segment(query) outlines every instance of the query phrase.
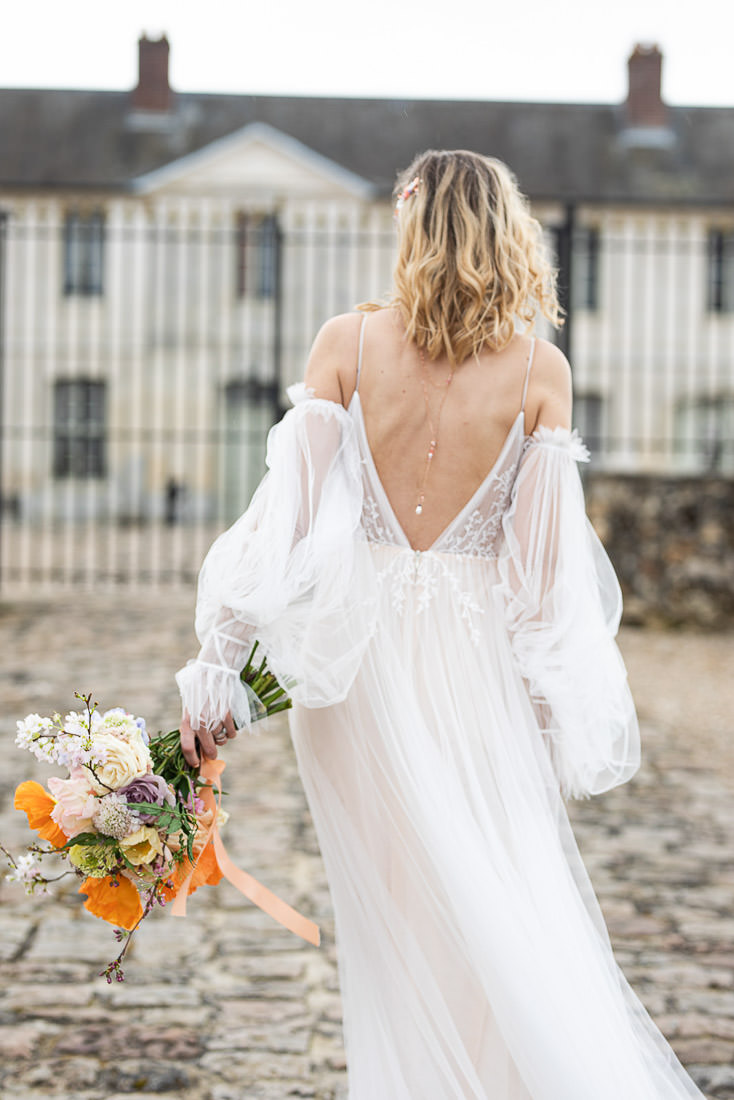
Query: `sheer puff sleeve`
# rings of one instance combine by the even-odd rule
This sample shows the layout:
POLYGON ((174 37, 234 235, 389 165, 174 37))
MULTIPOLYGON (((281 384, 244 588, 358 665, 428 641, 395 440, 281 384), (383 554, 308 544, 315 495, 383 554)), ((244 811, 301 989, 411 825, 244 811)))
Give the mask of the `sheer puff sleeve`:
POLYGON ((621 593, 614 570, 586 515, 582 485, 576 462, 588 460, 588 452, 576 432, 540 427, 528 441, 513 490, 511 502, 503 520, 504 538, 498 561, 503 608, 513 650, 533 702, 564 797, 590 797, 631 779, 640 764, 640 741, 637 720, 622 658, 614 641, 621 615, 621 593))
POLYGON ((256 638, 270 667, 296 703, 320 707, 341 700, 348 691, 371 633, 369 561, 361 537, 362 488, 360 458, 351 417, 341 405, 314 397, 300 385, 288 391, 295 405, 268 434, 267 472, 244 515, 212 544, 199 575, 195 627, 201 646, 199 656, 178 672, 176 679, 193 727, 218 725, 229 709, 237 726, 248 727, 258 704, 238 677, 256 638))

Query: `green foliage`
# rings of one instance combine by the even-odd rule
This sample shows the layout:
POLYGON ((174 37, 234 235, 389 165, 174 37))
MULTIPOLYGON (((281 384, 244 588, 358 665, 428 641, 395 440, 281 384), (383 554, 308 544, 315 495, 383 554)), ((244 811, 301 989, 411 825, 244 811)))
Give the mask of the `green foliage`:
POLYGON ((254 663, 254 658, 259 644, 256 640, 240 675, 241 680, 251 688, 265 708, 265 717, 292 708, 292 702, 285 689, 267 667, 266 657, 257 667, 254 663))

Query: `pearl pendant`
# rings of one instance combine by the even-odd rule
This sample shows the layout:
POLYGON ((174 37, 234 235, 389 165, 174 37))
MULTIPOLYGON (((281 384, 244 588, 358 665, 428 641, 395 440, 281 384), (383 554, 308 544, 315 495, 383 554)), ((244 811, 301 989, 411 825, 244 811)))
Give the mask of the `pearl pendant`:
POLYGON ((418 504, 415 509, 416 516, 417 515, 421 515, 423 510, 422 505, 418 504))

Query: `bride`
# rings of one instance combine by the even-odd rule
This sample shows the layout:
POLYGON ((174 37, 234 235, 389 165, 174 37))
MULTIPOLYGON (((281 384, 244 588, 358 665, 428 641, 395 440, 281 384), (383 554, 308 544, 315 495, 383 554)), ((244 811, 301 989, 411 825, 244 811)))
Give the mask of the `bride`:
POLYGON ((603 919, 569 825, 564 798, 596 795, 631 778, 639 763, 639 732, 623 665, 614 641, 621 608, 617 578, 586 517, 577 467, 589 454, 571 425, 570 367, 557 347, 532 335, 535 315, 560 323, 553 274, 544 256, 540 230, 508 169, 496 160, 465 151, 429 151, 417 157, 397 183, 398 254, 391 299, 327 321, 315 340, 302 385, 291 390, 294 406, 268 436, 268 472, 245 514, 211 548, 200 575, 196 624, 202 652, 177 675, 185 709, 181 743, 193 764, 250 722, 250 703, 238 674, 255 637, 293 698, 292 739, 329 879, 334 906, 351 1100, 678 1100, 701 1096, 616 965, 603 919))

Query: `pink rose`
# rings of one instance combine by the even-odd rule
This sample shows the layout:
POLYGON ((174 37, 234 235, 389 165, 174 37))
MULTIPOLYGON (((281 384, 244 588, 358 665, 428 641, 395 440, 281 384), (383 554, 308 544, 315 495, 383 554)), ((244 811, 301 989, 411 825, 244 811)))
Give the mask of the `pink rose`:
POLYGON ((56 802, 51 814, 52 818, 69 838, 92 829, 92 817, 96 809, 96 800, 85 769, 80 767, 72 770, 68 779, 52 777, 47 780, 48 787, 56 802))

